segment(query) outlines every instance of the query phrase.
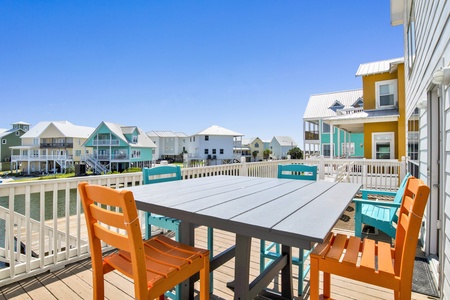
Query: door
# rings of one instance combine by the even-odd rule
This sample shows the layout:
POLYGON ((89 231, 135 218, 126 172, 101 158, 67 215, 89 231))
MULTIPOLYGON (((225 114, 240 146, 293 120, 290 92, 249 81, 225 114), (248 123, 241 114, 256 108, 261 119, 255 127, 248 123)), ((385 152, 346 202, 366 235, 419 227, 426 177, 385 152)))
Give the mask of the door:
MULTIPOLYGON (((442 233, 443 207, 442 198, 444 187, 441 182, 441 178, 444 178, 445 169, 441 166, 443 147, 443 106, 443 102, 439 92, 440 86, 428 92, 427 115, 426 115, 428 131, 427 132, 428 137, 427 142, 428 155, 427 159, 428 163, 426 171, 427 171, 428 184, 430 187, 430 196, 428 204, 427 221, 427 228, 426 233, 428 237, 426 241, 427 250, 427 254, 437 258, 437 264, 435 273, 442 274, 443 270, 443 263, 440 261, 442 245, 442 233)), ((421 176, 426 175, 421 173, 421 176)))

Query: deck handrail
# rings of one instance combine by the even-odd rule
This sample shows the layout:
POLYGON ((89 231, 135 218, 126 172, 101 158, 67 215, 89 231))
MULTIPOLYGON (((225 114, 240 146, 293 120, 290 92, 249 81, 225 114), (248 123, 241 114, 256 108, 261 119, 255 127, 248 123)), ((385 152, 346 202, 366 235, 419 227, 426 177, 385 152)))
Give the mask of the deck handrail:
MULTIPOLYGON (((64 179, 36 180, 32 181, 4 183, 0 185, 0 230, 5 232, 4 237, 0 236, 0 262, 8 263, 0 271, 0 285, 9 284, 46 271, 61 268, 70 263, 87 258, 89 254, 87 233, 81 209, 80 200, 77 190, 78 183, 83 181, 115 188, 124 188, 142 184, 142 172, 117 174, 73 177, 64 179), (14 246, 23 244, 23 248, 14 246)), ((347 164, 353 161, 352 168, 349 172, 349 181, 359 183, 365 188, 394 189, 398 188, 398 179, 403 178, 406 167, 405 161, 383 160, 310 158, 305 160, 278 160, 258 162, 249 162, 188 168, 182 168, 182 176, 183 180, 195 178, 223 175, 277 178, 277 166, 281 163, 301 163, 318 166, 319 180, 333 179, 340 165, 347 164)), ((110 249, 105 244, 104 251, 110 249)), ((143 211, 139 214, 143 218, 143 211)))

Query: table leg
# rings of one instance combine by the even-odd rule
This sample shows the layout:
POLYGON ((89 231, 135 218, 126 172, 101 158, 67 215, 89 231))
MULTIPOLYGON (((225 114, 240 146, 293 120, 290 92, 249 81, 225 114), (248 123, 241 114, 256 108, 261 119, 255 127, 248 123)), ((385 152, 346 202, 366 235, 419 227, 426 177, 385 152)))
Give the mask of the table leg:
MULTIPOLYGON (((183 221, 180 225, 179 234, 180 238, 180 242, 188 245, 195 246, 195 235, 194 237, 195 230, 195 226, 194 224, 183 221)), ((190 279, 188 279, 181 284, 181 298, 179 299, 186 299, 193 300, 194 298, 194 281, 190 279)))
MULTIPOLYGON (((290 299, 294 298, 293 297, 293 289, 292 268, 292 250, 290 246, 282 245, 282 249, 281 250, 283 255, 287 255, 287 262, 286 264, 281 271, 281 279, 282 285, 281 296, 290 299)), ((299 274, 299 280, 302 280, 302 276, 303 275, 299 274)), ((298 271, 303 273, 303 270, 298 271)))
POLYGON ((236 251, 235 262, 234 299, 239 300, 249 299, 249 276, 250 264, 251 242, 251 237, 236 234, 236 251))

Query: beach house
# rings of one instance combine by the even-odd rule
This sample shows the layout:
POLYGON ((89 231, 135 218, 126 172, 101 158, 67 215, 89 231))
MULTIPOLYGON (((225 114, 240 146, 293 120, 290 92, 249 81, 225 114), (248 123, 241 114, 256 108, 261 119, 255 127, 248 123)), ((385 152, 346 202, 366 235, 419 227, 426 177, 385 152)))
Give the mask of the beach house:
POLYGON ((186 134, 181 132, 163 131, 150 131, 146 133, 156 146, 155 150, 154 159, 182 161, 183 157, 182 154, 187 153, 187 146, 189 138, 186 134))
POLYGON ((0 171, 11 170, 11 151, 10 147, 17 146, 21 145, 21 136, 29 130, 30 124, 23 122, 17 122, 12 124, 12 128, 8 129, 0 129, 0 138, 1 142, 0 147, 0 171))

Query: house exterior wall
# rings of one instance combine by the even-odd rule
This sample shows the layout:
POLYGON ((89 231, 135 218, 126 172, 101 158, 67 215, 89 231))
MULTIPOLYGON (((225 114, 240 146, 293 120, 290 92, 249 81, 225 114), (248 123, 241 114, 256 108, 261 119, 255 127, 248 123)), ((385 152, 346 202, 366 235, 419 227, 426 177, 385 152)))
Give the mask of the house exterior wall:
POLYGON ((256 160, 257 161, 261 160, 263 159, 264 145, 263 141, 259 138, 255 138, 249 145, 251 158, 256 160), (258 152, 255 158, 253 156, 253 152, 256 151, 258 152))
POLYGON ((209 136, 209 140, 205 140, 205 136, 198 136, 199 143, 200 155, 204 155, 205 159, 209 155, 213 156, 216 155, 217 159, 233 159, 233 147, 234 145, 232 136, 209 136), (223 154, 220 154, 220 149, 223 149, 223 154), (209 154, 205 154, 206 148, 209 154), (213 154, 215 149, 216 154, 213 154))
POLYGON ((407 153, 406 124, 406 110, 405 85, 404 64, 402 63, 397 65, 397 71, 390 73, 389 72, 367 76, 363 76, 364 109, 367 110, 377 109, 376 86, 377 82, 396 79, 397 81, 397 104, 399 115, 398 122, 395 123, 395 131, 392 123, 381 123, 365 124, 364 129, 364 158, 372 158, 374 154, 372 152, 372 133, 377 132, 395 132, 395 158, 401 160, 402 156, 406 157, 407 153))
MULTIPOLYGON (((340 156, 344 155, 343 150, 343 145, 346 143, 354 143, 354 154, 350 157, 362 157, 364 154, 364 133, 351 133, 345 137, 346 133, 342 130, 337 129, 339 128, 334 127, 333 136, 333 156, 340 156), (363 147, 360 146, 362 143, 363 147)), ((322 156, 323 154, 322 148, 324 144, 330 144, 331 134, 322 132, 322 126, 319 127, 320 132, 319 137, 320 135, 320 150, 322 156)))
POLYGON ((8 148, 12 146, 17 146, 21 145, 21 140, 20 136, 24 135, 24 130, 17 130, 19 131, 12 132, 0 138, 0 171, 4 171, 12 169, 11 168, 11 154, 12 156, 11 149, 8 148), (5 142, 7 143, 3 143, 3 140, 7 141, 5 142))
POLYGON ((422 235, 424 242, 424 249, 428 255, 438 257, 438 263, 433 272, 438 280, 441 295, 441 299, 450 299, 450 171, 450 90, 448 85, 437 85, 431 82, 434 73, 441 68, 450 66, 450 8, 449 1, 435 0, 416 0, 412 1, 390 0, 403 5, 403 19, 401 23, 403 27, 405 62, 409 64, 405 66, 406 106, 406 117, 411 116, 416 108, 420 103, 418 167, 418 176, 431 188, 422 235), (437 227, 441 223, 441 230, 437 227))
POLYGON ((372 138, 373 133, 394 132, 394 142, 395 140, 394 153, 395 157, 393 158, 398 158, 399 149, 398 142, 398 124, 395 122, 383 122, 379 123, 370 123, 364 124, 364 157, 368 159, 373 159, 373 142, 372 138))

